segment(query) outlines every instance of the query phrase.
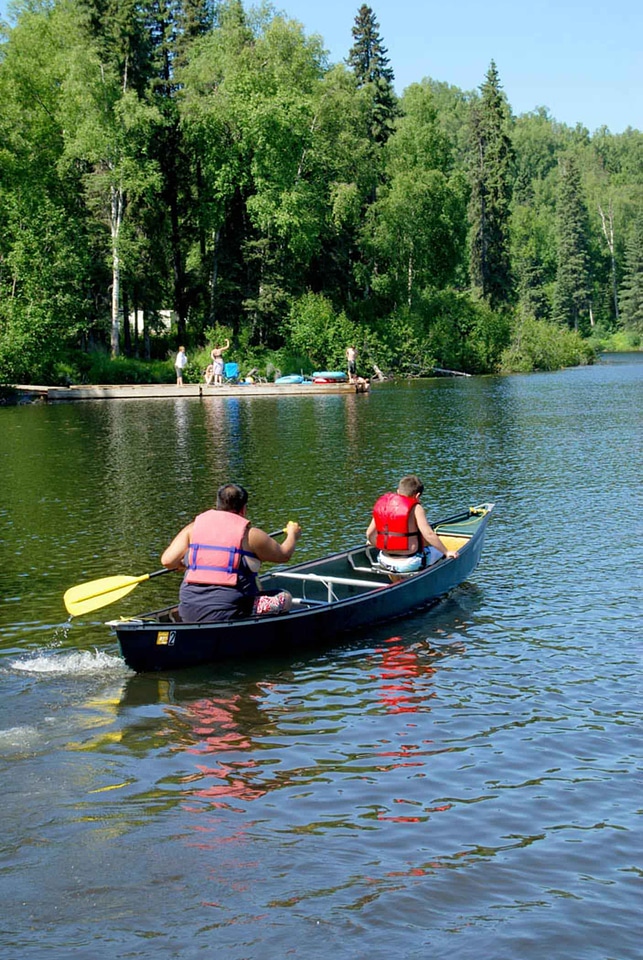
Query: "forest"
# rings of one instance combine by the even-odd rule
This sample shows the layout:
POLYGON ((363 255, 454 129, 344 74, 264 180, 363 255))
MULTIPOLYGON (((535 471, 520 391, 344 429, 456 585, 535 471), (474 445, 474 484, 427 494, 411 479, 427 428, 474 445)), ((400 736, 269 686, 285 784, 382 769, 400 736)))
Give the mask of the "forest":
POLYGON ((468 92, 427 76, 396 94, 394 70, 373 8, 363 4, 347 27, 346 61, 331 64, 320 36, 307 36, 301 24, 269 6, 247 7, 235 0, 16 0, 0 36, 0 384, 171 380, 177 345, 185 345, 192 361, 185 376, 199 379, 211 346, 230 337, 235 358, 265 374, 343 367, 346 345, 355 344, 364 376, 376 366, 393 375, 422 375, 436 368, 478 373, 551 369, 590 361, 606 346, 639 349, 643 332, 643 133, 631 128, 620 134, 559 124, 544 107, 515 117, 503 89, 499 67, 492 61, 477 90, 468 92))

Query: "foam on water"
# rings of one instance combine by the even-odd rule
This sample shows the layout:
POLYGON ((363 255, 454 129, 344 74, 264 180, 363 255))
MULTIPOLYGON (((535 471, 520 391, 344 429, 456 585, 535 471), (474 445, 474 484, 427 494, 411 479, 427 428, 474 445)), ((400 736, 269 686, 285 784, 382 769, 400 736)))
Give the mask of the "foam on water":
POLYGON ((41 736, 36 727, 29 725, 15 726, 4 730, 0 730, 0 751, 3 753, 13 750, 23 750, 32 748, 36 741, 40 740, 41 736))
POLYGON ((34 675, 59 676, 126 676, 132 673, 121 658, 98 650, 86 651, 46 652, 40 652, 34 655, 14 660, 9 663, 9 669, 19 673, 34 675))

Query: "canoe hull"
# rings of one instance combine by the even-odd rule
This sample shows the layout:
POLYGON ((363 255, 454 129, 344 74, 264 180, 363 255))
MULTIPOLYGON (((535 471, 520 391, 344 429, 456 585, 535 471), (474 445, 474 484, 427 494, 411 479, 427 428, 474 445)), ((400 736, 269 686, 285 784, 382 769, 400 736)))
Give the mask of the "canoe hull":
POLYGON ((442 536, 450 535, 452 530, 467 530, 456 559, 440 561, 425 570, 392 583, 389 577, 365 565, 374 555, 363 547, 287 568, 276 568, 261 578, 264 589, 288 588, 299 604, 286 615, 216 623, 192 624, 172 621, 173 607, 127 620, 109 622, 117 635, 123 659, 136 672, 179 669, 230 658, 247 659, 332 643, 339 636, 379 622, 401 617, 442 597, 468 578, 479 563, 487 524, 493 508, 491 503, 472 509, 485 512, 479 515, 462 514, 436 525, 442 536))

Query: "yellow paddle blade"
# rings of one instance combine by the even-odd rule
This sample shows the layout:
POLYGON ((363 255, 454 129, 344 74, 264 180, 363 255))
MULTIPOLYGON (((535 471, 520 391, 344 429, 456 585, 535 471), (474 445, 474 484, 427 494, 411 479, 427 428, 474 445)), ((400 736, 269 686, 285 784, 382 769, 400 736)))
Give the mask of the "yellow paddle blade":
POLYGON ((66 609, 71 616, 86 614, 117 601, 128 594, 140 583, 150 578, 150 573, 138 577, 124 576, 115 576, 103 578, 69 588, 65 593, 63 598, 66 609))

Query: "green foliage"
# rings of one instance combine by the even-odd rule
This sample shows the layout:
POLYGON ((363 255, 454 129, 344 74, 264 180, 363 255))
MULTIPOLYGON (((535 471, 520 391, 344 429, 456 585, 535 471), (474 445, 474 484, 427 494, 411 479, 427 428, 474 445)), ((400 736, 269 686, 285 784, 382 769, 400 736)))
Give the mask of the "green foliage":
POLYGON ((515 204, 511 224, 511 245, 512 261, 516 279, 520 308, 529 315, 533 315, 537 319, 548 319, 551 314, 551 303, 557 263, 555 224, 552 208, 544 203, 539 203, 536 191, 530 203, 515 204))
POLYGON ((509 107, 501 90, 497 69, 493 60, 481 89, 481 100, 471 110, 471 127, 472 145, 470 163, 471 194, 469 208, 471 235, 470 270, 472 285, 479 289, 492 308, 508 304, 513 300, 513 282, 509 252, 510 207, 514 180, 514 151, 508 132, 509 107))
POLYGON ((507 313, 492 310, 484 300, 474 299, 468 294, 446 289, 425 292, 424 305, 428 343, 436 359, 436 366, 468 373, 490 373, 498 369, 502 352, 509 342, 510 322, 507 313))
POLYGON ((370 339, 368 352, 378 367, 399 376, 412 376, 429 375, 435 365, 435 360, 430 343, 427 339, 423 318, 408 308, 404 308, 376 325, 375 330, 377 339, 370 339))
POLYGON ((307 358, 313 369, 342 369, 345 365, 345 353, 347 346, 353 344, 357 338, 355 328, 343 312, 336 313, 330 301, 322 295, 308 293, 293 302, 287 324, 290 347, 307 358))
POLYGON ((364 233, 369 254, 377 264, 377 273, 372 280, 372 286, 387 308, 401 302, 412 308, 425 286, 442 286, 454 281, 464 261, 466 190, 463 176, 451 172, 451 157, 447 140, 437 121, 437 112, 429 86, 415 84, 407 90, 402 101, 404 113, 385 149, 388 176, 367 214, 364 233))
POLYGON ((373 141, 377 143, 385 143, 393 129, 393 124, 397 109, 397 102, 393 87, 394 73, 392 69, 379 33, 379 24, 372 9, 367 4, 362 4, 355 19, 352 31, 354 42, 349 53, 348 62, 354 73, 357 86, 367 90, 372 102, 371 108, 370 131, 373 141))
POLYGON ((641 213, 633 224, 627 243, 625 254, 625 268, 620 293, 620 304, 622 320, 625 325, 638 333, 643 333, 643 213, 641 213))
POLYGON ((115 384, 172 383, 175 379, 173 360, 163 361, 144 361, 131 358, 119 357, 113 358, 103 351, 93 351, 87 354, 76 353, 69 364, 58 364, 57 369, 59 377, 65 376, 69 383, 115 384))
POLYGON ((592 336, 586 342, 593 348, 596 353, 609 352, 629 352, 638 351, 643 348, 643 335, 633 330, 609 331, 602 329, 593 330, 592 336))
POLYGON ((513 332, 511 344, 503 354, 501 360, 503 372, 552 371, 566 367, 592 363, 595 358, 595 352, 591 345, 580 336, 578 332, 547 322, 526 317, 519 320, 513 332))
POLYGON ((49 345, 45 346, 38 335, 38 319, 46 323, 47 316, 38 318, 32 317, 37 322, 32 326, 23 321, 13 319, 0 321, 0 383, 32 384, 47 383, 52 364, 56 358, 55 352, 49 345))
POLYGON ((557 269, 553 307, 553 319, 576 330, 580 329, 582 319, 586 318, 589 304, 588 242, 587 213, 578 166, 573 153, 560 160, 560 178, 556 210, 557 226, 557 269))
MULTIPOLYGON (((179 337, 191 358, 185 380, 201 380, 211 345, 228 335, 235 347, 227 357, 266 373, 344 365, 346 345, 354 341, 364 371, 372 364, 405 375, 436 366, 477 372, 496 370, 509 341, 510 313, 516 294, 518 315, 573 327, 601 342, 610 331, 642 333, 640 220, 643 215, 643 134, 630 129, 620 136, 559 125, 544 109, 513 119, 493 62, 479 92, 464 92, 432 79, 410 85, 399 101, 393 91, 393 74, 373 10, 365 4, 358 10, 348 64, 328 65, 321 38, 306 36, 301 25, 265 6, 246 12, 240 0, 175 0, 170 4, 137 4, 132 0, 74 0, 70 3, 23 3, 16 7, 15 27, 5 29, 0 64, 0 377, 55 382, 173 377, 173 357, 179 337), (146 311, 149 335, 143 347, 161 366, 107 365, 86 351, 98 344, 132 352, 119 327, 124 308, 146 311), (170 337, 153 328, 152 317, 171 307, 178 322, 170 337), (470 280, 482 298, 464 293, 470 280)), ((523 366, 540 365, 545 349, 523 350, 529 338, 521 323, 512 349, 523 366)), ((575 361, 574 349, 558 351, 575 361)))
POLYGON ((450 289, 443 290, 427 288, 413 309, 404 308, 375 325, 376 338, 368 337, 368 353, 380 368, 398 375, 428 375, 435 368, 472 373, 488 373, 499 369, 501 354, 509 342, 510 332, 510 319, 507 314, 492 310, 484 301, 472 299, 470 295, 450 289))
POLYGON ((516 156, 515 168, 514 199, 520 204, 528 204, 536 200, 536 191, 542 191, 542 185, 548 182, 556 173, 558 157, 566 145, 565 130, 550 117, 544 107, 517 118, 512 127, 512 145, 516 156))
POLYGON ((75 384, 137 384, 174 382, 175 376, 173 361, 145 361, 122 357, 112 358, 103 350, 86 352, 61 348, 57 350, 43 349, 37 339, 31 338, 22 330, 18 330, 13 337, 0 336, 0 383, 35 384, 69 386, 75 384))

